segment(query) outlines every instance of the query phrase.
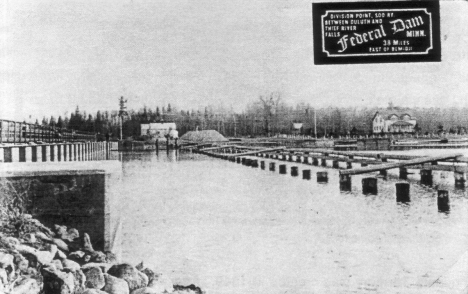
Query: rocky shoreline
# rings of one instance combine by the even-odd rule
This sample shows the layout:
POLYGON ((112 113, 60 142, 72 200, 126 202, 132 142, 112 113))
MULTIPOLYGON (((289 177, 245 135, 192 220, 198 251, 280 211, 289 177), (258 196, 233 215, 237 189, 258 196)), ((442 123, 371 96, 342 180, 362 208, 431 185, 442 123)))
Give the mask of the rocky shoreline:
POLYGON ((149 266, 142 262, 136 266, 126 263, 119 263, 112 252, 104 252, 94 249, 87 233, 80 234, 76 229, 58 225, 51 229, 45 226, 28 214, 6 212, 6 208, 1 210, 0 249, 0 293, 9 294, 158 294, 163 293, 186 294, 200 294, 204 293, 200 288, 193 285, 186 286, 174 285, 168 276, 156 271, 154 267, 149 266))

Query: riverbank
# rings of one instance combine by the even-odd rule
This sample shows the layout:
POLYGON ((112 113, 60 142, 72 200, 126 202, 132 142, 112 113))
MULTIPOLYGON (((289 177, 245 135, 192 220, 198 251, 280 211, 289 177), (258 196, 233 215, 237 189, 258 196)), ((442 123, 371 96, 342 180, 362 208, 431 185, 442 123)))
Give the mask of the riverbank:
POLYGON ((201 289, 193 285, 186 286, 174 285, 169 277, 157 271, 155 267, 147 265, 144 261, 136 265, 120 262, 112 252, 105 252, 94 249, 92 242, 88 234, 66 226, 56 225, 52 228, 48 228, 28 214, 23 213, 19 199, 5 195, 0 211, 0 293, 11 294, 152 294, 158 293, 197 294, 204 293, 201 289))

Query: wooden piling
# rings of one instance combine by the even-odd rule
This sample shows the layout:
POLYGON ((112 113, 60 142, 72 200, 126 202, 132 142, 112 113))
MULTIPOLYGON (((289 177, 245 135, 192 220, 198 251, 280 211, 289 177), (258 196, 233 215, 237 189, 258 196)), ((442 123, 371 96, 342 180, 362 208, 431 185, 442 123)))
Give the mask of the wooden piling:
POLYGON ((271 171, 275 171, 275 162, 270 162, 269 165, 269 170, 271 171))
POLYGON ((309 163, 308 158, 309 160, 309 157, 305 155, 304 157, 303 155, 303 163, 308 164, 309 163))
POLYGON ((261 161, 260 164, 261 169, 264 170, 265 168, 265 161, 261 161))
POLYGON ((340 175, 339 182, 340 186, 340 190, 343 191, 351 191, 351 176, 349 175, 340 175))
POLYGON ((379 173, 381 176, 386 177, 387 177, 387 173, 388 175, 387 170, 380 170, 379 173))
POLYGON ((252 160, 251 162, 251 166, 254 168, 258 168, 259 167, 258 160, 252 160))
POLYGON ((286 174, 287 172, 286 166, 285 164, 281 164, 280 166, 279 164, 279 173, 282 174, 286 174))
POLYGON ((246 162, 247 158, 243 157, 242 156, 241 161, 242 165, 246 165, 246 162))
POLYGON ((396 190, 396 201, 399 202, 405 203, 410 202, 410 184, 408 183, 397 183, 395 184, 396 190))
POLYGON ((348 162, 347 163, 347 169, 352 169, 353 167, 352 166, 352 162, 350 161, 348 162))
POLYGON ((242 158, 238 157, 237 156, 236 161, 239 165, 241 163, 241 159, 242 158))
POLYGON ((448 212, 450 209, 449 193, 448 190, 438 190, 438 196, 437 200, 438 210, 441 212, 448 212))
POLYGON ((296 166, 292 166, 291 169, 291 176, 295 176, 294 177, 298 176, 298 167, 296 166))
POLYGON ((377 178, 370 177, 368 178, 363 178, 362 181, 362 188, 363 194, 370 194, 377 195, 378 190, 377 187, 377 178))
POLYGON ((328 172, 324 171, 320 172, 317 172, 317 182, 320 183, 327 183, 328 181, 328 172))
POLYGON ((456 171, 454 172, 455 182, 455 187, 458 188, 463 189, 465 187, 466 179, 466 173, 462 172, 458 172, 456 171))
POLYGON ((339 168, 339 161, 337 160, 333 160, 332 163, 332 167, 335 168, 339 168))
POLYGON ((326 167, 326 159, 322 158, 324 159, 321 159, 321 166, 326 167))
POLYGON ((301 163, 302 161, 302 159, 300 155, 297 155, 296 160, 297 163, 301 163))
POLYGON ((314 166, 318 166, 319 165, 318 158, 314 158, 312 159, 312 163, 314 166))
POLYGON ((428 170, 422 169, 420 171, 421 180, 421 184, 424 185, 431 186, 433 183, 432 170, 428 170))
POLYGON ((308 170, 302 170, 303 179, 310 180, 311 178, 311 170, 307 169, 308 170))
POLYGON ((399 170, 399 178, 402 179, 406 180, 408 175, 408 171, 407 168, 403 167, 400 167, 399 170))
POLYGON ((252 164, 253 160, 249 158, 246 159, 246 164, 244 165, 248 166, 252 166, 252 164))

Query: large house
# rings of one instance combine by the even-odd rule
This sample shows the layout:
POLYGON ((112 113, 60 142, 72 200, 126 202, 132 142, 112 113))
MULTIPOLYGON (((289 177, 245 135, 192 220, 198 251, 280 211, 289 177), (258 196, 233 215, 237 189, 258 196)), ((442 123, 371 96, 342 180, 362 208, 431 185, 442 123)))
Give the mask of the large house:
POLYGON ((387 133, 414 133, 414 129, 416 124, 416 119, 409 114, 405 113, 399 116, 395 113, 387 114, 377 111, 372 120, 372 130, 374 134, 387 133))

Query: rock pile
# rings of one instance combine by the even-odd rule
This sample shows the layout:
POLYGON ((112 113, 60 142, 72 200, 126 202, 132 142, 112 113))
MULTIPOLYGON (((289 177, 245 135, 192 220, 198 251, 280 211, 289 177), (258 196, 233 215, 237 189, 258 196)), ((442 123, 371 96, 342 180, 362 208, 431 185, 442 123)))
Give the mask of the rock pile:
POLYGON ((94 250, 88 234, 84 233, 81 237, 79 232, 75 229, 57 225, 51 230, 29 215, 23 214, 7 224, 2 224, 0 235, 0 293, 11 294, 157 294, 161 293, 188 294, 202 294, 201 289, 193 285, 187 286, 174 285, 168 277, 147 266, 143 262, 135 266, 127 263, 118 263, 113 253, 94 250))

